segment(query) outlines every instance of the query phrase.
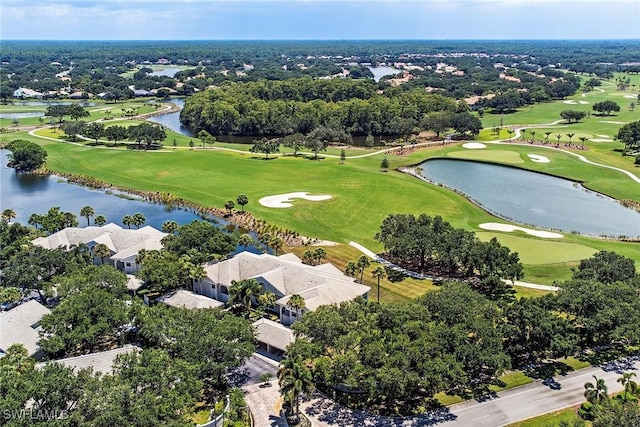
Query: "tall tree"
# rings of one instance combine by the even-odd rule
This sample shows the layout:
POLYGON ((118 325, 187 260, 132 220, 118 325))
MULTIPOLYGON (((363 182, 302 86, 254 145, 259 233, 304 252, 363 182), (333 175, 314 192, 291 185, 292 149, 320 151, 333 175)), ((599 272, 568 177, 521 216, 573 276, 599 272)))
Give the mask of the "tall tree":
POLYGON ((80 216, 82 216, 86 218, 88 227, 90 224, 90 217, 94 216, 95 214, 95 210, 90 206, 85 206, 81 208, 80 212, 80 216))
POLYGON ((4 209, 2 212, 1 216, 2 220, 7 222, 10 223, 12 219, 16 218, 16 216, 17 216, 15 211, 11 209, 4 209))
POLYGON ((369 259, 366 255, 362 255, 358 258, 357 262, 358 272, 359 270, 361 276, 360 279, 360 283, 363 283, 364 271, 365 273, 366 268, 370 266, 370 262, 369 259))
POLYGON ((280 391, 286 402, 290 404, 291 414, 296 416, 299 421, 299 399, 302 394, 309 396, 315 389, 311 372, 304 363, 301 358, 291 358, 287 357, 282 361, 278 371, 278 378, 280 387, 280 391))
POLYGON ((47 157, 47 153, 45 149, 34 143, 26 140, 13 140, 6 145, 6 147, 10 152, 7 156, 9 160, 7 166, 16 169, 17 171, 30 172, 40 168, 45 162, 47 157))
POLYGON ((377 301, 379 304, 380 300, 380 280, 386 276, 386 272, 383 266, 379 265, 377 265, 375 269, 374 269, 372 273, 373 277, 377 279, 377 301))
POLYGON ((130 229, 133 224, 133 219, 131 215, 125 215, 122 219, 122 223, 130 229))
POLYGON ((585 391, 584 395, 588 402, 595 404, 602 402, 608 398, 608 388, 604 380, 593 375, 594 382, 588 382, 584 384, 585 391))
POLYGON ((296 294, 295 294, 291 296, 287 302, 287 306, 294 310, 296 314, 296 319, 299 320, 301 319, 302 310, 306 307, 306 303, 304 299, 300 295, 296 294))
POLYGON ((102 226, 106 224, 107 222, 107 220, 105 216, 103 215, 97 215, 94 219, 94 224, 98 226, 102 226))
POLYGON ((136 212, 131 218, 132 218, 132 225, 134 225, 139 229, 141 225, 142 225, 146 222, 146 218, 144 214, 140 212, 136 212))
POLYGON ((111 254, 111 252, 107 245, 106 245, 102 243, 99 243, 94 246, 93 250, 93 254, 101 259, 101 264, 105 264, 105 258, 109 257, 111 254))

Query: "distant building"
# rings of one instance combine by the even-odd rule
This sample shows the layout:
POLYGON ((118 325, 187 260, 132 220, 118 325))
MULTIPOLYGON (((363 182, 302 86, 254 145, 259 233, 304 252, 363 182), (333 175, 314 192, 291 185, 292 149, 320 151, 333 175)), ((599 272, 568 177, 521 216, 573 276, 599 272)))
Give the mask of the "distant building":
POLYGON ((305 311, 312 311, 322 305, 337 304, 361 297, 367 298, 370 287, 356 283, 354 278, 345 275, 330 263, 315 266, 305 265, 295 254, 286 254, 278 257, 267 254, 255 254, 248 252, 241 252, 232 258, 218 263, 204 265, 206 277, 194 281, 193 292, 224 302, 229 301, 229 289, 233 281, 254 279, 260 284, 265 292, 271 292, 276 295, 275 308, 282 324, 289 325, 296 321, 305 311), (297 294, 305 300, 305 306, 298 314, 287 305, 290 297, 297 294))
POLYGON ((50 310, 35 300, 31 300, 8 311, 0 313, 0 356, 4 355, 9 347, 16 344, 21 344, 26 348, 29 355, 37 360, 43 357, 44 353, 39 346, 39 332, 38 334, 39 323, 44 315, 49 314, 50 310))
POLYGON ((28 98, 32 98, 41 99, 45 96, 43 94, 37 91, 27 88, 20 87, 13 92, 13 97, 23 99, 28 98))
POLYGON ((110 256, 103 261, 112 265, 129 275, 139 271, 140 265, 135 263, 135 258, 141 250, 159 250, 163 247, 161 241, 167 234, 160 231, 150 226, 146 226, 139 229, 124 229, 115 223, 110 223, 101 227, 91 226, 83 228, 73 227, 66 228, 47 237, 41 237, 33 240, 32 244, 49 249, 53 249, 61 247, 69 249, 72 245, 86 244, 92 256, 95 264, 102 264, 102 259, 93 255, 94 246, 101 243, 106 245, 110 251, 110 256))

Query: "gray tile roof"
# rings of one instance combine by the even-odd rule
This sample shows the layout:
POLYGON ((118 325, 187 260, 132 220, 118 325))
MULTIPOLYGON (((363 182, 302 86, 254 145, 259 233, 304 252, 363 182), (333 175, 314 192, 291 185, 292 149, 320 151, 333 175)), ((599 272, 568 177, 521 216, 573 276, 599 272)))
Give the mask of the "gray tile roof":
POLYGON ((177 291, 170 293, 158 298, 158 301, 173 307, 181 307, 189 309, 212 308, 223 306, 223 303, 214 299, 185 290, 177 290, 177 291))
POLYGON ((249 279, 255 279, 259 282, 268 282, 281 298, 278 303, 285 303, 292 294, 307 295, 305 299, 308 309, 313 310, 321 305, 337 303, 348 301, 365 294, 371 289, 367 286, 355 283, 355 279, 345 275, 339 270, 329 264, 324 264, 320 266, 310 266, 301 263, 296 256, 297 261, 287 255, 278 257, 267 254, 255 254, 248 252, 242 252, 231 258, 221 262, 204 266, 207 277, 214 282, 228 286, 234 281, 249 279))
POLYGON ((154 249, 158 250, 162 248, 161 240, 168 234, 160 231, 150 226, 146 226, 140 229, 124 229, 116 224, 110 223, 101 227, 91 226, 82 228, 74 227, 66 228, 58 232, 46 237, 42 237, 32 240, 33 244, 49 249, 61 247, 67 248, 72 245, 83 243, 87 244, 92 242, 105 244, 111 250, 112 254, 111 259, 118 260, 126 258, 136 254, 142 249, 150 250, 154 249))
POLYGON ((31 356, 35 355, 40 349, 38 343, 39 339, 39 335, 36 328, 43 316, 50 313, 50 310, 33 299, 8 311, 0 313, 0 351, 5 352, 12 344, 22 344, 31 356))
POLYGON ((278 349, 285 351, 288 345, 295 341, 295 338, 292 330, 281 324, 267 319, 261 318, 252 324, 255 330, 258 341, 262 342, 278 349))
POLYGON ((129 344, 122 347, 107 351, 94 353, 63 359, 47 361, 47 362, 38 363, 36 367, 40 368, 50 363, 59 363, 78 370, 80 369, 93 368, 93 372, 98 372, 104 374, 111 374, 113 366, 116 356, 136 351, 142 350, 138 347, 129 344))

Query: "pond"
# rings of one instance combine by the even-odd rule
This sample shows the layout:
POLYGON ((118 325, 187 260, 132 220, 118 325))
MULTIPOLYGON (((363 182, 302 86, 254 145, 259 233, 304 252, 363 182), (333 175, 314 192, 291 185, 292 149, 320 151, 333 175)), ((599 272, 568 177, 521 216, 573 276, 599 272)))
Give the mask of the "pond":
POLYGON ((18 119, 25 118, 38 117, 42 117, 44 116, 44 112, 22 112, 20 113, 0 113, 0 119, 18 119))
POLYGON ((502 217, 519 223, 568 232, 576 232, 589 235, 626 236, 632 237, 640 236, 640 213, 623 206, 613 199, 588 190, 575 182, 534 172, 499 165, 460 160, 436 159, 426 161, 418 165, 422 170, 422 175, 429 180, 460 191, 478 203, 488 211, 502 217))
MULTIPOLYGON (((86 218, 79 216, 80 209, 84 206, 91 206, 97 215, 104 215, 108 222, 112 222, 124 227, 121 220, 125 216, 140 212, 144 214, 146 219, 145 225, 150 225, 159 230, 165 221, 177 221, 180 225, 203 219, 199 215, 190 210, 176 208, 172 209, 164 205, 147 202, 137 197, 117 191, 107 192, 69 183, 60 177, 52 176, 38 176, 33 174, 17 173, 7 166, 7 150, 0 150, 0 197, 2 210, 11 209, 16 212, 17 216, 14 222, 19 222, 26 225, 31 214, 46 214, 51 207, 59 206, 63 212, 71 212, 77 216, 80 228, 86 226, 86 218)), ((219 227, 226 227, 229 223, 222 218, 211 217, 219 227)), ((257 251, 256 247, 249 247, 248 250, 257 251)))
POLYGON ((402 71, 391 67, 381 66, 377 67, 368 67, 371 72, 373 73, 375 82, 379 82, 380 79, 385 76, 389 75, 393 75, 397 74, 401 72, 402 71))
POLYGON ((155 71, 150 75, 157 76, 161 76, 174 77, 177 72, 183 71, 182 69, 173 67, 175 68, 165 68, 161 70, 155 71))

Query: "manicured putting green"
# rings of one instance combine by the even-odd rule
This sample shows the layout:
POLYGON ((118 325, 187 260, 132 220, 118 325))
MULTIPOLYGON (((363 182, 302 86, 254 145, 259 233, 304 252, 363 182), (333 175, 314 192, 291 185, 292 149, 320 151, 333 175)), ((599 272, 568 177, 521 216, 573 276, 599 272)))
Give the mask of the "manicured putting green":
POLYGON ((552 241, 545 241, 504 234, 487 232, 477 232, 476 234, 480 240, 487 241, 494 237, 498 239, 500 243, 508 247, 514 252, 518 252, 522 263, 527 264, 548 264, 561 262, 574 261, 590 258, 597 250, 587 246, 571 243, 552 241))
POLYGON ((459 159, 472 160, 506 163, 515 164, 520 164, 525 162, 517 152, 509 150, 467 150, 463 151, 454 151, 447 153, 447 156, 459 159))

